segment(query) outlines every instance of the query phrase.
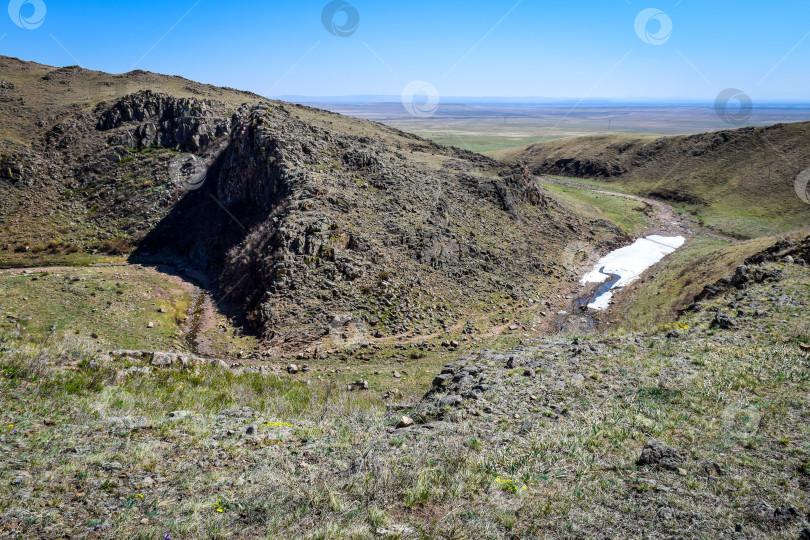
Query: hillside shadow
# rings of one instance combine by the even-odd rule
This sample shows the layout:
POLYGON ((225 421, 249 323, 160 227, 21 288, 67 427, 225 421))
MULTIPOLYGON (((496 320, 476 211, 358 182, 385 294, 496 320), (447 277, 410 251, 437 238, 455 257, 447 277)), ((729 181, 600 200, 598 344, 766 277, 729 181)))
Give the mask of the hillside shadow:
MULTIPOLYGON (((229 268, 228 253, 245 241, 251 225, 257 223, 258 216, 245 205, 244 209, 234 205, 229 207, 219 201, 216 191, 216 181, 207 180, 199 189, 186 192, 167 214, 144 238, 128 260, 132 263, 154 267, 163 273, 176 276, 191 282, 208 293, 214 302, 218 311, 232 320, 234 324, 247 334, 256 336, 258 329, 252 326, 246 315, 251 306, 246 303, 246 290, 260 290, 260 277, 253 271, 246 269, 235 283, 232 279, 233 268, 229 268)), ((209 169, 209 178, 218 178, 218 166, 209 169)))

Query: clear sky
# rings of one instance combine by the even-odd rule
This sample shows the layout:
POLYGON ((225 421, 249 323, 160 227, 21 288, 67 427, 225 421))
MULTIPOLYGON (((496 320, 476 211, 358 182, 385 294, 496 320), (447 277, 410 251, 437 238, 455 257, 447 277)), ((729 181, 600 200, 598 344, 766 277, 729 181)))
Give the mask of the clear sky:
POLYGON ((780 100, 810 102, 810 4, 807 0, 757 1, 723 0, 492 0, 485 2, 438 0, 385 1, 351 0, 333 7, 334 17, 323 17, 326 0, 277 1, 143 0, 126 2, 113 0, 11 0, 8 15, 0 10, 0 54, 57 66, 74 64, 118 74, 137 68, 255 92, 268 96, 399 95, 412 80, 428 81, 444 96, 536 96, 562 98, 674 98, 712 101, 724 88, 739 88, 757 102, 780 100))

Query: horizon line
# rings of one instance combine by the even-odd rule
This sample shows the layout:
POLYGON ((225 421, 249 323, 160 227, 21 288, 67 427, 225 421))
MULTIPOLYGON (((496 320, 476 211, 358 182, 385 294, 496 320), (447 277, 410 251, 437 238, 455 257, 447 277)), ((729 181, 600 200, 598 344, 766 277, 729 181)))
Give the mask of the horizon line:
MULTIPOLYGON (((442 104, 557 104, 576 102, 583 103, 648 104, 653 105, 674 105, 678 104, 708 106, 714 107, 716 101, 707 99, 693 98, 649 98, 639 97, 617 98, 580 98, 572 97, 560 98, 533 96, 510 97, 506 96, 447 96, 440 99, 442 104)), ((298 103, 315 103, 356 105, 363 104, 397 104, 402 102, 402 97, 397 95, 355 94, 323 96, 291 95, 268 96, 267 99, 277 100, 298 103)), ((810 107, 810 100, 793 100, 781 98, 766 99, 753 104, 754 109, 772 105, 789 106, 805 106, 810 107)))

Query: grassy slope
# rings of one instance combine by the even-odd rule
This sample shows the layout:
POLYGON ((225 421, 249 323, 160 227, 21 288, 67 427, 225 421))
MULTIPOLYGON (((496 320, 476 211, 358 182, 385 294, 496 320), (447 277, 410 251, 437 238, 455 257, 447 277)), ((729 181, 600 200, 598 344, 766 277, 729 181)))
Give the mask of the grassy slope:
MULTIPOLYGON (((810 504, 807 493, 810 458, 810 422, 804 397, 810 389, 807 358, 796 343, 810 341, 806 310, 810 302, 810 275, 805 267, 776 265, 788 278, 752 288, 739 307, 740 326, 733 332, 709 330, 710 311, 687 316, 680 339, 668 340, 657 334, 589 338, 582 353, 569 339, 521 352, 519 358, 539 360, 543 368, 534 380, 485 358, 479 361, 498 385, 484 396, 492 411, 473 401, 424 432, 391 432, 400 415, 380 400, 380 390, 346 393, 318 380, 308 386, 294 379, 231 374, 205 368, 197 373, 171 370, 115 381, 115 365, 91 366, 92 347, 76 339, 33 342, 13 332, 3 335, 0 387, 0 446, 8 458, 0 464, 3 528, 27 536, 163 537, 178 538, 224 536, 237 529, 241 537, 371 538, 384 528, 396 537, 639 537, 645 534, 726 537, 740 524, 747 538, 796 538, 810 504), (636 465, 642 445, 655 436, 681 451, 680 472, 636 465), (751 512, 758 501, 797 508, 800 517, 778 525, 751 512), (704 459, 720 464, 722 476, 705 472, 704 459), (55 371, 47 359, 78 367, 75 371, 55 371), (767 320, 750 317, 754 307, 773 311, 767 320), (170 419, 166 413, 183 409, 191 412, 186 418, 170 419), (55 452, 55 448, 76 447, 76 453, 55 452), (256 426, 256 436, 245 435, 248 425, 256 426), (790 304, 776 302, 787 294, 790 304)), ((737 293, 711 301, 709 307, 725 306, 737 293)))
POLYGON ((624 328, 636 330, 676 320, 678 310, 686 308, 708 283, 712 283, 732 273, 733 269, 747 258, 775 242, 776 238, 768 237, 731 245, 724 241, 698 236, 689 240, 685 247, 669 256, 643 278, 627 287, 621 295, 622 301, 611 309, 615 315, 614 322, 624 328))
POLYGON ((645 205, 640 202, 619 197, 610 196, 572 187, 548 183, 541 184, 548 194, 560 204, 577 214, 595 219, 604 219, 619 226, 623 231, 630 235, 635 235, 651 222, 645 214, 645 205))
POLYGON ((744 238, 750 238, 799 229, 810 222, 810 208, 795 195, 794 182, 797 175, 810 165, 805 150, 810 139, 810 123, 795 123, 759 128, 655 139, 644 137, 635 138, 624 135, 586 137, 560 140, 503 153, 498 156, 505 161, 524 161, 536 172, 561 173, 558 159, 573 159, 601 181, 610 182, 611 186, 638 194, 665 197, 682 211, 690 213, 707 226, 728 235, 744 238), (600 171, 613 170, 607 179, 600 171))
POLYGON ((75 267, 28 274, 0 273, 0 311, 16 315, 14 322, 25 332, 36 335, 52 335, 75 334, 90 339, 91 332, 99 337, 94 339, 100 349, 127 349, 164 350, 183 348, 180 322, 186 319, 191 296, 180 284, 174 283, 159 273, 136 267, 83 268, 75 267), (149 322, 153 322, 154 328, 147 328, 149 322))

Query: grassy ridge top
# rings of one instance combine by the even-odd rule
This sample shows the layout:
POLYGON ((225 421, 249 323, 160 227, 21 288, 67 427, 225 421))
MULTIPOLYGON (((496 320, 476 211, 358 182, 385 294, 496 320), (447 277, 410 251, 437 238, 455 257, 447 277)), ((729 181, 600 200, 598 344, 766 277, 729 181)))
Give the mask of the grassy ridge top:
POLYGON ((501 159, 510 162, 525 162, 536 174, 552 174, 583 178, 593 178, 629 192, 663 199, 692 214, 706 226, 724 234, 741 238, 750 238, 796 230, 810 223, 810 207, 796 195, 795 186, 797 175, 810 166, 807 149, 810 145, 810 123, 804 122, 758 128, 747 128, 684 136, 657 138, 608 135, 567 139, 534 145, 502 154, 501 159))

